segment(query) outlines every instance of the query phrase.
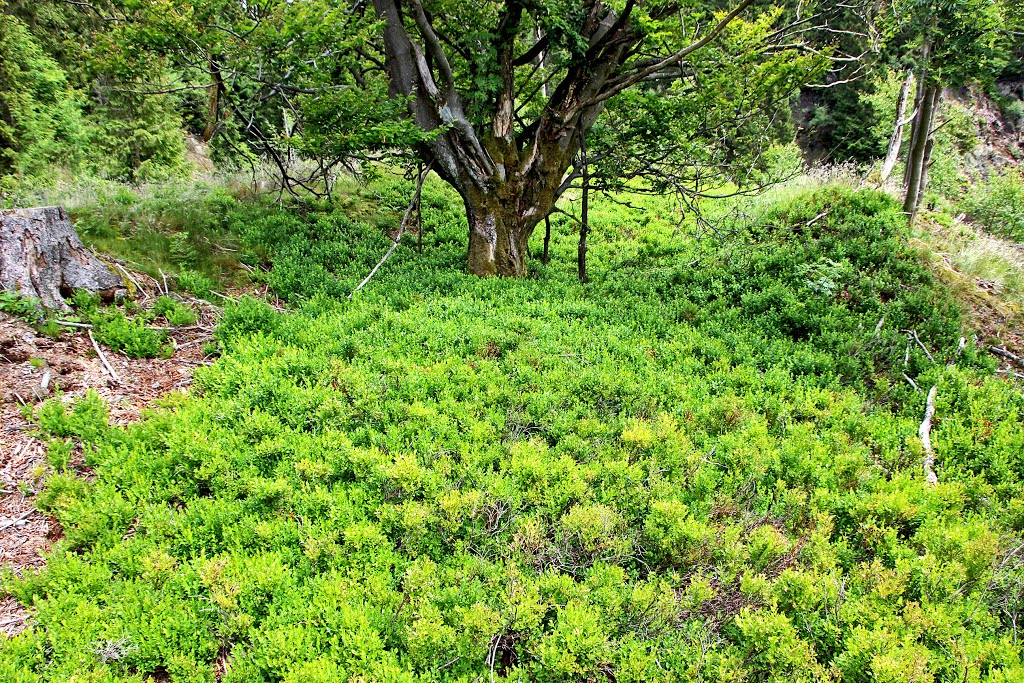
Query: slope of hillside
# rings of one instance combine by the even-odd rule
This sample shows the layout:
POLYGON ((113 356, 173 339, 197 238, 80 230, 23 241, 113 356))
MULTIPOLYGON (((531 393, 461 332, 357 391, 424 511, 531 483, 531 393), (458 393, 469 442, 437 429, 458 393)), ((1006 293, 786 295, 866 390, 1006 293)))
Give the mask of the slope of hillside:
POLYGON ((196 370, 193 394, 173 397, 137 424, 113 428, 98 397, 44 405, 34 414, 54 467, 37 502, 65 531, 43 571, 4 584, 33 613, 30 629, 0 644, 0 679, 12 681, 240 681, 703 680, 1011 680, 1024 675, 1016 628, 1021 607, 1024 450, 1024 396, 1011 379, 992 376, 994 361, 962 326, 961 308, 905 234, 896 205, 884 194, 840 188, 810 190, 766 206, 753 229, 725 245, 698 239, 670 221, 670 206, 651 199, 642 213, 607 204, 595 209, 591 285, 579 286, 568 266, 575 248, 572 222, 556 221, 553 262, 528 281, 483 280, 463 275, 463 222, 447 193, 431 187, 425 197, 424 254, 402 247, 362 293, 346 297, 388 246, 375 227, 342 214, 311 210, 302 216, 240 206, 231 217, 244 245, 269 259, 268 283, 298 309, 284 315, 251 298, 228 308, 217 332, 224 354, 212 367, 196 370), (938 484, 926 483, 924 435, 934 447, 938 484), (60 456, 81 446, 88 479, 60 456), (935 416, 929 433, 920 429, 933 385, 935 416))

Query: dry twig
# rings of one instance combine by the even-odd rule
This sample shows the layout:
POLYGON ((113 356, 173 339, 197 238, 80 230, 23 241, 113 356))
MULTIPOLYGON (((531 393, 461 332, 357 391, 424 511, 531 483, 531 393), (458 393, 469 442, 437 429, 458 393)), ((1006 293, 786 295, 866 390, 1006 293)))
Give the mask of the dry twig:
POLYGON ((397 234, 393 241, 392 245, 377 264, 373 268, 363 281, 355 288, 348 298, 352 299, 353 295, 365 286, 377 271, 391 255, 398 246, 406 228, 413 209, 418 204, 420 197, 423 184, 432 166, 432 161, 426 167, 420 175, 418 179, 417 186, 412 199, 405 212, 397 234))
POLYGON ((1024 358, 1022 358, 1004 348, 1000 348, 995 346, 989 346, 988 350, 992 353, 1005 359, 1023 368, 1024 368, 1024 358))
POLYGON ((116 373, 110 365, 95 339, 90 328, 87 332, 93 347, 97 354, 103 366, 111 376, 116 383, 120 383, 120 380, 116 373))

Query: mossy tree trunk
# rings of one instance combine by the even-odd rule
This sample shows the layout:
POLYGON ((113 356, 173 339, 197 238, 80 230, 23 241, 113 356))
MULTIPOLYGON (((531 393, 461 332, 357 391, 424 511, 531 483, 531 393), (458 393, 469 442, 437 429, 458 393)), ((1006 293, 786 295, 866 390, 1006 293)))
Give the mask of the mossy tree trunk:
POLYGON ((517 210, 516 201, 503 201, 499 196, 485 194, 466 199, 466 211, 470 229, 467 264, 470 273, 483 276, 495 276, 520 277, 526 275, 529 238, 539 220, 525 217, 517 210))

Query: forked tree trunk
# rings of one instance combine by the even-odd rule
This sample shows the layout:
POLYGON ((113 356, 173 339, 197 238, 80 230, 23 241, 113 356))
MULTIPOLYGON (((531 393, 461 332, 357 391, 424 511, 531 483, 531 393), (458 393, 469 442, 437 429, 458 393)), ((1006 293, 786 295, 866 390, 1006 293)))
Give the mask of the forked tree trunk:
POLYGON ((112 299, 123 286, 121 279, 113 273, 86 248, 72 226, 67 214, 61 206, 0 211, 0 288, 18 292, 25 296, 39 299, 45 307, 67 311, 71 309, 63 298, 78 289, 100 294, 106 299, 112 299))
POLYGON ((928 84, 923 87, 919 98, 918 113, 915 119, 914 134, 908 155, 906 176, 906 192, 903 210, 908 216, 908 220, 912 224, 916 217, 925 188, 926 167, 932 136, 934 119, 941 95, 941 89, 938 85, 928 84))

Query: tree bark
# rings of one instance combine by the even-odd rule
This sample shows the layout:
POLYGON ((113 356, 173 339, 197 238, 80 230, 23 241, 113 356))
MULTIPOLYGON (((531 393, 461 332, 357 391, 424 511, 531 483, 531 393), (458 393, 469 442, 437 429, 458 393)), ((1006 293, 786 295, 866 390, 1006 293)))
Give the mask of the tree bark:
POLYGON ((906 188, 910 178, 912 166, 911 161, 911 155, 917 140, 920 127, 921 105, 923 101, 924 91, 924 80, 922 74, 918 79, 915 89, 913 109, 914 115, 911 121, 911 126, 909 140, 909 148, 905 165, 903 171, 903 187, 906 188))
POLYGON ((543 245, 542 264, 547 265, 549 261, 549 249, 551 234, 551 229, 550 216, 545 216, 545 232, 543 245))
POLYGON ((935 114, 941 94, 941 88, 935 84, 926 84, 923 88, 915 128, 915 135, 908 155, 906 179, 906 192, 903 210, 908 216, 909 223, 913 224, 917 214, 924 189, 925 167, 931 140, 935 114))
POLYGON ((467 264, 469 272, 476 275, 487 276, 521 277, 526 275, 528 256, 528 240, 537 221, 525 222, 517 213, 510 202, 504 202, 489 193, 466 200, 466 209, 470 230, 467 264))
POLYGON ((589 177, 587 153, 585 141, 581 143, 580 159, 582 166, 582 197, 580 231, 578 250, 578 276, 581 284, 587 284, 586 256, 587 252, 587 239, 589 228, 589 177))
POLYGON ((909 101, 909 93, 913 77, 912 72, 908 70, 901 87, 897 102, 895 125, 888 149, 881 171, 881 183, 884 184, 890 176, 898 159, 902 144, 903 132, 906 123, 904 119, 909 101))
POLYGON ((72 226, 67 214, 61 206, 0 211, 0 287, 40 300, 44 306, 65 311, 71 310, 63 298, 78 289, 100 294, 106 299, 112 299, 123 286, 121 279, 113 273, 86 248, 72 226))

